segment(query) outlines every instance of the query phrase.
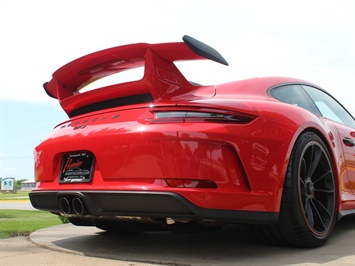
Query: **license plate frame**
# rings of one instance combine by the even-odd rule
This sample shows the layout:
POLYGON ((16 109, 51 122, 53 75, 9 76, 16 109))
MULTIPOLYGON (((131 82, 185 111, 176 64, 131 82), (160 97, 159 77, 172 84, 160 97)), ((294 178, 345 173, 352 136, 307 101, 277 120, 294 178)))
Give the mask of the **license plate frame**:
POLYGON ((58 178, 59 183, 87 183, 92 181, 95 161, 95 158, 93 154, 89 152, 74 152, 76 153, 67 154, 62 157, 62 161, 60 170, 59 179, 58 178))

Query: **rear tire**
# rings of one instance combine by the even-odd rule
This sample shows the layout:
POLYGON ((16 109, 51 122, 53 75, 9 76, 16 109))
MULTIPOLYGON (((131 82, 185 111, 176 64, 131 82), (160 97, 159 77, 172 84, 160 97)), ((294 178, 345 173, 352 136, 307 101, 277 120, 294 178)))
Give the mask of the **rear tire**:
POLYGON ((326 146, 322 140, 314 132, 306 132, 301 135, 297 141, 292 152, 284 184, 279 220, 276 224, 270 225, 261 225, 259 228, 265 239, 271 244, 284 245, 298 247, 312 248, 321 246, 328 239, 332 232, 336 219, 337 192, 333 169, 330 155, 326 146))

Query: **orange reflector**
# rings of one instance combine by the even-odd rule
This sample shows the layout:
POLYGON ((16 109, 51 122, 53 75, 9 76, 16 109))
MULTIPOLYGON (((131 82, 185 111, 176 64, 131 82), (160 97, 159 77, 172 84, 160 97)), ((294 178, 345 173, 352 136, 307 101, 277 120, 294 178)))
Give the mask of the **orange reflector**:
POLYGON ((182 188, 218 188, 216 184, 212 181, 208 180, 202 180, 184 179, 165 179, 165 180, 169 186, 173 187, 182 188))

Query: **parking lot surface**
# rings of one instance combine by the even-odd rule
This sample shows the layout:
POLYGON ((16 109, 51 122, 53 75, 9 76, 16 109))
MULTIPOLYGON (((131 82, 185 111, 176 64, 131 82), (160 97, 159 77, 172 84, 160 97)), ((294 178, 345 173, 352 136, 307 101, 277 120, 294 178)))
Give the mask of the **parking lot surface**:
MULTIPOLYGON (((303 249, 268 246, 260 242, 256 234, 251 226, 242 225, 228 226, 221 231, 191 234, 173 234, 169 232, 156 232, 112 235, 93 227, 79 227, 68 224, 59 225, 39 230, 33 233, 28 237, 18 237, 0 240, 0 265, 49 265, 53 266, 60 265, 127 265, 131 266, 164 265, 269 265, 277 266, 282 265, 324 265, 355 266, 355 215, 344 218, 338 222, 330 239, 323 247, 315 249, 303 249)), ((17 202, 18 208, 30 209, 30 203, 17 202)), ((12 208, 12 204, 0 207, 12 208)))
POLYGON ((323 247, 315 249, 303 249, 268 246, 260 242, 250 226, 240 225, 227 227, 221 231, 193 234, 173 234, 169 232, 158 232, 112 235, 93 227, 77 227, 70 224, 65 224, 44 229, 35 232, 30 235, 30 240, 38 246, 57 251, 64 252, 86 258, 102 258, 119 261, 125 261, 138 265, 133 263, 150 263, 166 265, 274 265, 355 265, 355 216, 345 218, 338 223, 331 238, 323 247))

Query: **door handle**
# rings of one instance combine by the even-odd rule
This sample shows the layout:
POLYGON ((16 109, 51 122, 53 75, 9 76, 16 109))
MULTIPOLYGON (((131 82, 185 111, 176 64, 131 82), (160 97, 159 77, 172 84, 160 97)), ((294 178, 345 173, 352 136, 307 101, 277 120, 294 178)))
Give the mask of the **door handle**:
POLYGON ((355 143, 352 139, 348 138, 343 138, 343 142, 346 146, 353 147, 355 146, 355 143))

